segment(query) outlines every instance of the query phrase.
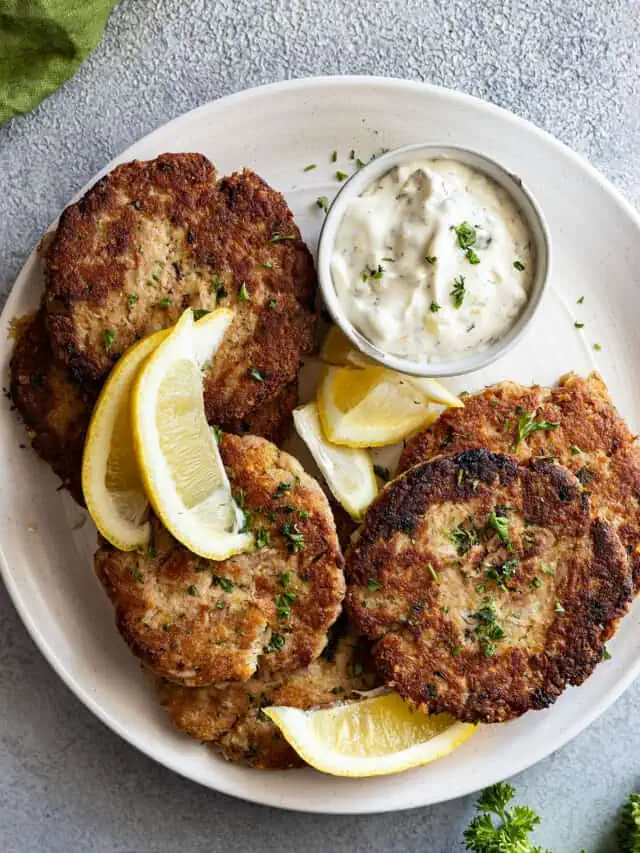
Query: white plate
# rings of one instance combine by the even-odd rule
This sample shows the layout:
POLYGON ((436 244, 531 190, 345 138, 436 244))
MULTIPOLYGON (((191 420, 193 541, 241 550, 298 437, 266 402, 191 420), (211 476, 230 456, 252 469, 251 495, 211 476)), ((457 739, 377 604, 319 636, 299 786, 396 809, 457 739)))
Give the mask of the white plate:
MULTIPOLYGON (((330 195, 336 190, 335 169, 350 171, 349 149, 365 160, 379 148, 431 141, 470 146, 491 155, 524 178, 546 213, 553 245, 554 267, 550 291, 529 335, 505 358, 484 371, 465 377, 464 388, 476 389, 496 380, 552 382, 570 368, 584 374, 595 366, 602 372, 620 409, 636 430, 640 425, 640 398, 632 392, 640 385, 640 325, 637 321, 637 279, 640 266, 640 217, 595 170, 556 140, 503 110, 464 95, 417 83, 371 78, 326 78, 290 82, 247 91, 205 106, 166 125, 131 147, 105 169, 125 160, 153 157, 165 151, 201 151, 214 161, 222 175, 247 165, 284 192, 308 243, 314 247, 323 214, 314 204, 317 195, 330 195), (337 164, 328 162, 333 149, 340 151, 337 164), (586 324, 580 332, 572 327, 576 318, 586 324), (318 169, 304 173, 304 166, 315 161, 318 169), (592 343, 602 343, 602 352, 594 353, 592 343)), ((0 532, 2 573, 11 596, 33 638, 63 680, 90 709, 120 735, 157 761, 204 785, 252 801, 299 810, 340 813, 375 812, 421 806, 466 794, 522 770, 565 744, 607 708, 640 672, 640 609, 627 616, 610 647, 613 654, 580 689, 569 689, 550 710, 528 714, 514 723, 484 728, 450 757, 427 767, 387 778, 360 780, 334 779, 309 770, 264 773, 225 763, 209 750, 172 730, 133 658, 116 632, 111 608, 92 571, 95 530, 67 495, 56 491, 58 480, 31 450, 17 450, 26 436, 7 404, 0 413, 0 532)), ((19 276, 2 315, 0 357, 5 387, 12 345, 7 332, 11 318, 36 308, 42 287, 37 258, 33 253, 19 276)))

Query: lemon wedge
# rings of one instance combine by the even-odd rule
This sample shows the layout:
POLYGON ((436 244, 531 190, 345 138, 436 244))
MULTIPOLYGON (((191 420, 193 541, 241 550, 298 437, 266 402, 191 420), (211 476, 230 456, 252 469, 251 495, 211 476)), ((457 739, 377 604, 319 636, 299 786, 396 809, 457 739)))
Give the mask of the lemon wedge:
MULTIPOLYGON (((372 360, 354 348, 349 340, 338 326, 332 325, 324 339, 320 352, 321 359, 327 363, 336 366, 350 366, 358 368, 366 368, 375 364, 372 360)), ((421 391, 427 401, 436 403, 449 407, 463 407, 463 402, 456 396, 435 379, 396 373, 395 375, 405 380, 421 391)))
POLYGON ((253 547, 253 535, 240 532, 244 522, 243 513, 235 503, 214 435, 207 423, 204 410, 202 367, 213 358, 233 317, 233 311, 219 308, 194 324, 193 312, 187 309, 169 335, 142 365, 134 383, 131 400, 134 446, 146 494, 155 512, 168 530, 191 551, 208 559, 222 560, 253 547))
POLYGON ((165 330, 146 337, 127 350, 111 372, 95 406, 87 433, 82 462, 82 487, 86 506, 100 533, 119 550, 127 551, 146 546, 149 539, 150 526, 146 519, 148 504, 136 461, 130 425, 130 392, 141 364, 170 333, 165 330))
POLYGON ((476 726, 458 722, 446 713, 430 716, 411 710, 398 694, 388 693, 348 704, 337 705, 330 708, 306 711, 290 707, 269 706, 262 710, 281 731, 287 741, 305 761, 319 771, 338 776, 365 777, 396 773, 426 764, 450 753, 463 743, 474 733, 476 726))
POLYGON ((328 441, 323 432, 315 403, 310 403, 293 411, 294 424, 297 432, 307 446, 324 477, 329 488, 337 500, 355 520, 361 519, 366 509, 377 495, 377 483, 370 454, 364 449, 337 446, 328 441))
POLYGON ((396 374, 381 367, 367 367, 359 370, 343 367, 328 367, 318 389, 317 402, 319 415, 323 430, 330 442, 354 448, 390 445, 401 440, 416 430, 429 424, 437 418, 439 412, 428 404, 422 392, 396 374))

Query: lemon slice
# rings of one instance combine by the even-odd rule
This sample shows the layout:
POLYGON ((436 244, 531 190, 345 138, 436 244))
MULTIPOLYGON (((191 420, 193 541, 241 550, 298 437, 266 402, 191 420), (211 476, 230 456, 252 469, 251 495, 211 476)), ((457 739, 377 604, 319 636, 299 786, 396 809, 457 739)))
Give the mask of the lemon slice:
POLYGON ((321 427, 316 404, 310 403, 293 411, 293 417, 296 430, 307 446, 324 477, 329 488, 337 500, 355 520, 361 519, 366 509, 377 495, 377 483, 370 454, 366 450, 332 445, 326 438, 321 427))
POLYGON ((416 430, 434 421, 439 413, 426 402, 423 394, 397 374, 380 367, 370 367, 359 369, 328 367, 318 389, 317 404, 320 419, 324 433, 331 443, 353 447, 368 447, 389 445, 401 440, 416 430))
POLYGON ((262 710, 279 728, 288 742, 307 763, 322 772, 338 776, 362 777, 391 774, 426 764, 452 752, 474 733, 476 726, 458 722, 446 713, 430 716, 411 710, 398 694, 390 693, 348 704, 338 705, 324 709, 305 711, 290 707, 267 707, 262 710))
MULTIPOLYGON (((376 364, 372 360, 354 348, 349 340, 337 325, 332 325, 323 342, 320 352, 321 359, 327 363, 336 366, 351 366, 359 368, 365 368, 376 364)), ((395 373, 397 377, 405 380, 421 391, 427 401, 433 402, 449 407, 463 407, 463 402, 456 396, 435 379, 395 373)))
POLYGON ((233 317, 233 312, 227 309, 214 311, 194 325, 193 313, 189 308, 181 317, 169 336, 157 348, 142 366, 135 380, 131 398, 134 445, 146 494, 163 525, 192 552, 213 560, 221 560, 253 547, 253 535, 239 532, 244 522, 243 514, 234 501, 215 438, 206 420, 203 401, 203 379, 202 366, 213 358, 233 317))
POLYGON ((138 470, 130 428, 130 392, 140 365, 170 333, 165 330, 148 336, 127 350, 111 372, 94 409, 86 437, 82 465, 82 489, 87 509, 101 534, 119 550, 127 551, 146 546, 151 528, 146 520, 148 504, 138 470))

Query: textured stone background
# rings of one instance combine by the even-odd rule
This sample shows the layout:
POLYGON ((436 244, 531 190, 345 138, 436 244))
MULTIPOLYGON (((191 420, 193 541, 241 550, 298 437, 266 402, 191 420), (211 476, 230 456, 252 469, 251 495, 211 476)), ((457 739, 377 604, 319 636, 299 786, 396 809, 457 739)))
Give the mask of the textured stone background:
MULTIPOLYGON (((534 121, 585 155, 636 204, 640 204, 640 1, 628 0, 404 0, 124 0, 111 16, 104 41, 72 80, 31 114, 0 127, 0 293, 5 294, 39 235, 73 193, 118 152, 160 124, 201 103, 256 84, 317 74, 368 73, 427 80, 486 98, 534 121)), ((330 818, 286 813, 248 805, 207 791, 152 763, 105 728, 63 687, 29 639, 4 591, 0 591, 0 849, 6 853, 67 853, 83 851, 289 851, 440 853, 463 850, 462 832, 473 814, 472 798, 398 815, 330 818)), ((608 849, 616 808, 628 791, 640 788, 640 685, 636 685, 597 723, 561 751, 515 779, 519 796, 545 815, 538 841, 560 853, 587 847, 590 853, 608 849)))

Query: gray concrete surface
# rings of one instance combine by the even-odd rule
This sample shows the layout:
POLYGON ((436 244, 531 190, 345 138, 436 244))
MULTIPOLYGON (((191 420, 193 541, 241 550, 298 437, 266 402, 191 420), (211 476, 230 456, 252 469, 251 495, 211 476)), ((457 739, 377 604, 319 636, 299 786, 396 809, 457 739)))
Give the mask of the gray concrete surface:
MULTIPOLYGON (((585 155, 637 205, 640 201, 640 2, 630 0, 394 0, 124 0, 111 16, 104 41, 72 80, 33 112, 0 128, 0 293, 5 294, 39 235, 73 193, 110 158, 150 130, 198 104, 246 87, 287 78, 334 73, 370 73, 426 80, 482 96, 534 121, 585 155)), ((0 849, 5 853, 77 853, 81 851, 211 851, 299 851, 433 853, 463 850, 462 833, 473 813, 472 798, 411 812, 382 816, 333 818, 279 812, 242 803, 197 787, 149 761, 106 729, 67 691, 35 649, 2 587, 0 601, 0 849)), ((615 812, 626 793, 640 787, 640 684, 636 684, 606 715, 564 749, 515 779, 520 798, 544 814, 538 840, 558 853, 587 848, 592 853, 609 849, 615 812)))

